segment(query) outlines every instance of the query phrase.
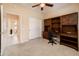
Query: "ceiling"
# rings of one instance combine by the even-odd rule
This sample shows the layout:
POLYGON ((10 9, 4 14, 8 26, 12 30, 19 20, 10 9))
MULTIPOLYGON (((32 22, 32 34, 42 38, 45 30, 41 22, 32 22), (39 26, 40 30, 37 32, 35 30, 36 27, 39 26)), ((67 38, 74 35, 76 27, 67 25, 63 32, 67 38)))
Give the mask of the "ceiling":
POLYGON ((41 11, 41 7, 39 6, 38 6, 34 8, 32 8, 32 6, 38 4, 36 3, 15 3, 18 5, 24 6, 29 8, 35 11, 38 11, 42 13, 43 14, 45 14, 53 10, 60 9, 70 5, 77 4, 79 3, 51 3, 55 6, 51 7, 45 6, 43 11, 41 11))
MULTIPOLYGON (((70 4, 66 3, 53 3, 54 5, 52 8, 56 8, 62 7, 70 4)), ((24 3, 20 4, 20 5, 28 7, 28 5, 31 9, 33 7, 31 6, 38 4, 36 3, 24 3)), ((38 6, 34 8, 32 9, 39 9, 40 11, 40 6, 38 6)), ((52 7, 49 7, 45 6, 45 10, 48 9, 52 9, 50 8, 52 7)))
MULTIPOLYGON (((38 4, 36 3, 19 3, 18 5, 26 6, 27 7, 31 8, 35 10, 36 8, 36 10, 40 10, 41 12, 40 6, 38 6, 34 8, 32 8, 32 6, 38 4)), ((52 8, 55 8, 61 7, 69 4, 65 3, 53 3, 54 5, 52 8)), ((45 5, 44 10, 48 9, 52 9, 50 8, 52 7, 48 7, 46 6, 45 5)))
MULTIPOLYGON (((55 5, 53 6, 63 6, 69 4, 67 3, 50 3, 55 5)), ((23 3, 20 5, 27 6, 32 6, 38 4, 36 3, 23 3)))

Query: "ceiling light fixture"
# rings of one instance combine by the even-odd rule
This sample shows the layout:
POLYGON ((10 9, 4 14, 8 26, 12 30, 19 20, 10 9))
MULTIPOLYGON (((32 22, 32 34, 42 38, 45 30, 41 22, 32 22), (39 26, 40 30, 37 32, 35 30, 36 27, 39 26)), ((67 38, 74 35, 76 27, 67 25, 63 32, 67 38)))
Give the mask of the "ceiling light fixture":
POLYGON ((41 3, 40 6, 43 7, 46 5, 43 3, 41 3))

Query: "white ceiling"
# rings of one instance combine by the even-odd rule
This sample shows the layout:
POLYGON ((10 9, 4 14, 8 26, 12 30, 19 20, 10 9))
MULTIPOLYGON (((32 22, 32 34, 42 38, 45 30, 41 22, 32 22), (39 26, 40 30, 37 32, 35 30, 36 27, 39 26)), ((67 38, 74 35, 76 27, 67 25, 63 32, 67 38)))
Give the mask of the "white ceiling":
POLYGON ((38 6, 34 8, 32 8, 32 6, 38 4, 36 3, 17 3, 17 5, 25 6, 26 7, 30 8, 35 11, 39 11, 43 13, 43 14, 48 12, 54 9, 64 8, 62 7, 71 5, 76 4, 78 3, 51 3, 55 6, 51 7, 45 6, 43 11, 42 12, 40 6, 38 6))
MULTIPOLYGON (((68 3, 52 3, 55 5, 51 8, 52 7, 46 7, 48 6, 44 7, 44 10, 48 9, 47 10, 49 9, 62 7, 68 5, 68 3)), ((34 8, 32 8, 32 6, 38 4, 36 3, 20 3, 19 5, 25 6, 31 8, 35 10, 36 9, 37 10, 41 10, 40 7, 41 6, 38 6, 34 8)))
MULTIPOLYGON (((54 5, 52 8, 57 8, 62 7, 70 4, 66 3, 53 3, 54 5)), ((38 4, 36 3, 21 3, 23 4, 19 4, 23 6, 30 7, 32 8, 32 6, 38 4)), ((37 9, 37 8, 40 9, 40 6, 38 6, 34 8, 37 9)), ((52 7, 46 7, 48 6, 44 7, 47 9, 51 8, 52 7)))
MULTIPOLYGON (((36 3, 23 3, 20 5, 27 6, 32 6, 38 4, 36 3)), ((55 5, 53 6, 63 6, 69 4, 67 3, 51 3, 55 5)))

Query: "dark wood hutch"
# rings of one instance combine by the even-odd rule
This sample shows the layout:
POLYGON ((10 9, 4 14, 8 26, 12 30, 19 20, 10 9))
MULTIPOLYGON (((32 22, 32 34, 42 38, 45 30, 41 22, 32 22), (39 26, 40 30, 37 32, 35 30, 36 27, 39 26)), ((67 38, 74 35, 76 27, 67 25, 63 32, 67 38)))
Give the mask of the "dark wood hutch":
POLYGON ((57 33, 60 37, 60 43, 61 45, 65 45, 75 49, 78 50, 78 12, 73 13, 69 14, 68 14, 57 17, 46 19, 44 19, 44 25, 43 38, 48 39, 48 30, 50 27, 52 31, 53 29, 56 33, 57 31, 57 33))

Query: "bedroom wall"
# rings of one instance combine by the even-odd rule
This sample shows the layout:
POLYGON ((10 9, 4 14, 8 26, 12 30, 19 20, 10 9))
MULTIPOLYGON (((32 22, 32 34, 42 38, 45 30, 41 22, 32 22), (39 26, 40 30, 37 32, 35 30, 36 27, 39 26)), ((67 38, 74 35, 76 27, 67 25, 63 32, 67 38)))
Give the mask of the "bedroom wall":
MULTIPOLYGON (((17 15, 21 18, 19 19, 20 21, 20 43, 24 43, 25 42, 29 40, 29 17, 35 17, 39 19, 40 20, 42 20, 42 17, 40 12, 35 10, 31 10, 33 9, 29 8, 29 5, 28 7, 16 4, 3 4, 3 16, 2 25, 3 23, 2 27, 2 31, 4 34, 2 36, 2 51, 3 49, 4 48, 8 46, 8 44, 11 45, 6 41, 10 41, 11 39, 10 40, 8 35, 7 28, 7 23, 6 14, 8 13, 17 15)), ((43 31, 42 30, 41 28, 37 31, 41 31, 39 30, 43 31)), ((38 36, 41 36, 41 34, 38 34, 38 36)), ((42 25, 39 26, 40 28, 41 26, 42 25)), ((15 43, 18 44, 19 44, 19 43, 15 43)))

